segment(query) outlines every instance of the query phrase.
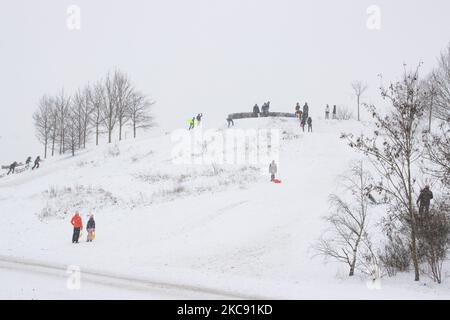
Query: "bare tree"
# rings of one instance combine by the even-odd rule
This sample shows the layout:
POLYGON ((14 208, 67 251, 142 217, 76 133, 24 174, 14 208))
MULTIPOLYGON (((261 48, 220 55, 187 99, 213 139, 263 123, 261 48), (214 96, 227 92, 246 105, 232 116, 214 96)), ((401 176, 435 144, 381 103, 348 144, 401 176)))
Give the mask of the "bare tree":
POLYGON ((109 72, 104 81, 104 90, 102 90, 102 111, 103 125, 108 133, 108 143, 112 143, 112 133, 117 123, 117 95, 118 97, 116 82, 117 84, 116 78, 117 74, 111 75, 109 72))
POLYGON ((73 101, 74 105, 73 112, 75 112, 77 125, 78 135, 78 148, 85 148, 86 146, 87 139, 91 130, 91 116, 94 111, 92 100, 92 91, 90 87, 86 85, 86 87, 77 91, 74 96, 73 101))
POLYGON ((136 138, 138 128, 146 129, 153 126, 153 119, 149 113, 151 107, 154 103, 153 101, 149 101, 146 96, 139 92, 133 92, 130 98, 130 102, 129 106, 127 110, 128 112, 128 116, 131 122, 131 125, 133 129, 133 137, 136 138))
POLYGON ((434 92, 433 97, 433 115, 438 119, 445 121, 450 121, 450 43, 444 52, 443 51, 438 59, 438 65, 433 71, 431 75, 430 80, 434 92))
POLYGON ((446 187, 450 189, 450 121, 446 122, 442 122, 438 127, 438 130, 430 135, 425 133, 423 136, 426 150, 425 157, 428 161, 425 167, 425 171, 441 181, 446 187))
POLYGON ((343 193, 347 193, 351 197, 351 201, 347 201, 341 196, 334 194, 330 195, 329 199, 333 213, 326 217, 326 221, 330 224, 329 232, 319 240, 316 249, 320 255, 333 258, 348 265, 349 267, 349 276, 353 276, 358 263, 358 256, 366 256, 367 254, 362 255, 359 251, 360 246, 364 243, 369 244, 367 229, 368 223, 369 207, 372 201, 371 192, 373 188, 372 178, 367 172, 363 170, 363 163, 360 161, 352 166, 349 174, 341 177, 343 189, 343 193))
POLYGON ((346 106, 340 106, 337 108, 336 119, 339 120, 349 120, 353 118, 353 114, 351 110, 346 106))
POLYGON ((36 131, 36 135, 38 139, 44 146, 44 158, 47 158, 47 153, 48 145, 52 128, 52 110, 53 102, 51 97, 45 95, 40 99, 38 110, 33 114, 33 118, 35 126, 36 131))
POLYGON ((355 138, 350 134, 342 134, 349 142, 350 146, 364 153, 372 162, 379 175, 380 180, 377 186, 378 191, 383 194, 385 198, 389 200, 389 213, 392 221, 399 221, 404 228, 408 230, 410 243, 411 253, 415 274, 415 280, 419 281, 420 275, 416 239, 417 229, 415 213, 415 206, 413 198, 415 193, 415 180, 412 174, 419 167, 415 164, 422 154, 422 145, 420 137, 420 125, 425 105, 419 82, 419 65, 415 71, 409 72, 405 71, 402 80, 390 85, 387 89, 382 87, 381 92, 383 99, 388 101, 391 107, 387 115, 380 114, 374 105, 366 106, 374 118, 376 127, 371 138, 364 135, 355 138))
POLYGON ((59 129, 58 124, 58 113, 56 109, 56 103, 54 98, 53 101, 52 99, 53 103, 51 110, 50 116, 51 120, 51 144, 52 142, 51 152, 52 158, 55 154, 56 143, 57 141, 59 129))
POLYGON ((65 138, 66 120, 68 111, 70 104, 71 98, 66 95, 63 88, 55 99, 55 111, 57 112, 58 120, 59 136, 60 150, 60 154, 65 153, 65 138))
POLYGON ((99 144, 99 140, 100 128, 104 121, 103 115, 104 105, 104 98, 105 92, 104 94, 105 89, 102 83, 98 81, 93 87, 90 91, 90 97, 92 108, 91 121, 95 129, 96 143, 97 146, 99 144))
POLYGON ((65 142, 66 146, 71 152, 72 156, 75 156, 75 152, 79 146, 79 135, 80 131, 78 127, 79 123, 79 120, 77 106, 75 103, 72 103, 66 111, 66 120, 64 133, 65 135, 65 142))
POLYGON ((430 214, 419 221, 418 226, 418 232, 419 252, 422 258, 427 264, 428 268, 425 272, 436 282, 440 284, 442 281, 442 269, 443 263, 446 259, 450 243, 450 205, 448 199, 443 198, 436 201, 430 210, 430 214))
POLYGON ((353 89, 355 95, 357 99, 357 120, 360 121, 360 101, 361 97, 367 89, 368 87, 366 84, 361 81, 354 81, 351 85, 353 89))
POLYGON ((114 75, 114 85, 116 89, 117 96, 116 97, 116 114, 118 123, 119 131, 119 141, 123 140, 122 139, 122 130, 124 125, 128 122, 129 118, 129 113, 128 111, 132 94, 134 89, 128 77, 124 72, 116 71, 114 75))

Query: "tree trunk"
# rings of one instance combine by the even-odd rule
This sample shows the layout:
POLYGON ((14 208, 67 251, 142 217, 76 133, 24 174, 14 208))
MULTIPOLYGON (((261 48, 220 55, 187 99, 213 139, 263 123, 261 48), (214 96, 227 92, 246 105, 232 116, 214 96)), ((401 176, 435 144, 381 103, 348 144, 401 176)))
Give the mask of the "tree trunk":
POLYGON ((429 116, 428 131, 430 134, 431 130, 432 114, 433 104, 433 94, 431 98, 430 109, 429 116))
POLYGON ((419 267, 417 255, 416 236, 416 224, 414 215, 414 211, 412 197, 411 173, 410 169, 411 165, 409 157, 407 161, 408 173, 408 204, 409 208, 408 208, 411 221, 411 257, 413 261, 414 270, 415 274, 415 281, 420 281, 420 276, 419 267))
POLYGON ((44 157, 46 160, 47 156, 47 151, 48 141, 49 140, 45 139, 45 143, 44 148, 45 149, 44 152, 44 157))
POLYGON ((53 132, 52 141, 52 158, 54 155, 55 147, 55 143, 56 137, 54 133, 53 132))
POLYGON ((358 94, 357 99, 357 120, 360 121, 360 97, 358 94))
POLYGON ((96 146, 98 146, 99 142, 99 124, 97 121, 96 126, 96 146))
POLYGON ((354 250, 353 251, 353 255, 351 264, 350 269, 349 276, 354 276, 354 272, 356 263, 356 257, 357 253, 356 249, 354 250))
POLYGON ((122 139, 122 120, 119 120, 119 141, 123 140, 122 139))

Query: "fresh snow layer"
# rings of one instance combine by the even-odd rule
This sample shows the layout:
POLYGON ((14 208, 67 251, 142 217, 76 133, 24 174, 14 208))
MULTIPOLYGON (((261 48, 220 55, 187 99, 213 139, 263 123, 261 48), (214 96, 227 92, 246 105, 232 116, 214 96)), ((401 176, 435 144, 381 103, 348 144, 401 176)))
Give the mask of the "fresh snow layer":
POLYGON ((328 195, 336 191, 338 175, 345 171, 350 161, 360 157, 339 138, 341 132, 361 133, 368 125, 352 121, 315 120, 313 133, 301 132, 296 119, 263 119, 235 120, 236 128, 279 128, 282 135, 278 175, 282 184, 269 183, 268 164, 260 167, 249 166, 173 165, 172 160, 172 143, 170 134, 89 148, 73 157, 67 156, 51 158, 42 163, 39 170, 29 171, 0 179, 0 209, 2 220, 0 227, 0 281, 0 299, 44 299, 51 298, 75 299, 134 298, 140 299, 193 298, 217 298, 222 291, 224 297, 307 299, 449 299, 450 291, 448 280, 438 286, 425 277, 417 284, 411 274, 401 274, 393 278, 385 277, 373 284, 361 275, 349 279, 345 267, 333 262, 325 264, 322 258, 314 256, 312 246, 326 227, 323 217, 328 211, 328 195), (143 282, 168 284, 171 289, 139 288, 111 284, 107 281, 84 280, 80 291, 66 289, 67 276, 43 273, 33 267, 18 268, 17 261, 38 261, 50 266, 78 266, 87 273, 107 273, 112 278, 128 278, 143 282), (96 221, 96 240, 91 243, 81 242, 75 245, 71 243, 72 228, 69 221, 75 210, 79 210, 85 223, 89 212, 94 213, 96 221), (15 263, 8 265, 8 259, 14 259, 15 263))

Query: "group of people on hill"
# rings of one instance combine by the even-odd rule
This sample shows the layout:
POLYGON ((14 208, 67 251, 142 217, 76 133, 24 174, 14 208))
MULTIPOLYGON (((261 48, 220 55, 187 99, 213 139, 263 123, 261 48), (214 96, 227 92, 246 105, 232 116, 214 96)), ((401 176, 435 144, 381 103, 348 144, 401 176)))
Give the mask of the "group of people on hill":
POLYGON ((253 108, 253 112, 252 112, 254 117, 264 117, 268 116, 269 112, 270 105, 270 101, 268 101, 262 104, 264 105, 261 106, 261 110, 258 105, 259 104, 255 104, 253 108))
MULTIPOLYGON (((72 243, 78 243, 83 228, 83 224, 82 219, 78 211, 74 214, 74 215, 71 220, 71 223, 74 229, 73 230, 72 243)), ((93 214, 90 214, 89 217, 86 227, 87 235, 87 242, 92 242, 95 238, 95 222, 93 214)))
MULTIPOLYGON (((15 169, 22 164, 20 164, 16 161, 15 161, 9 166, 9 170, 7 174, 7 175, 16 173, 15 172, 15 169)), ((37 156, 35 160, 34 159, 34 164, 32 168, 32 170, 39 168, 41 160, 40 156, 37 156)), ((30 165, 32 161, 32 157, 28 157, 25 162, 25 168, 29 168, 30 165)))
MULTIPOLYGON (((325 119, 329 119, 330 117, 330 108, 328 104, 327 103, 325 110, 325 119)), ((333 105, 332 115, 332 119, 336 119, 337 118, 336 114, 337 116, 337 110, 336 105, 333 105)))
POLYGON ((201 122, 203 115, 202 113, 198 113, 200 114, 196 114, 198 115, 193 117, 189 120, 189 130, 194 129, 195 125, 196 121, 197 122, 197 126, 199 126, 201 122))
POLYGON ((300 123, 300 127, 302 128, 303 132, 305 131, 305 127, 307 124, 308 132, 312 132, 312 119, 309 115, 309 107, 306 101, 302 109, 297 101, 295 108, 295 114, 298 119, 299 119, 300 123))

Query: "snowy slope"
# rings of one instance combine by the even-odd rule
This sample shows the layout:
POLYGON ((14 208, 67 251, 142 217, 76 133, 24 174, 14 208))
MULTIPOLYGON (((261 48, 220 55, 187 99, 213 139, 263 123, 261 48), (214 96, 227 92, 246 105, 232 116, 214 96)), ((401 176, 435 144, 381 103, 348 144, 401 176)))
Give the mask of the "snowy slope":
MULTIPOLYGON (((313 257, 311 246, 325 227, 322 217, 328 212, 327 196, 336 190, 337 176, 343 172, 350 161, 358 157, 339 137, 341 131, 360 133, 366 126, 352 121, 316 121, 313 133, 301 133, 296 119, 267 119, 236 120, 237 128, 279 128, 282 133, 279 172, 282 184, 270 184, 266 166, 223 166, 218 169, 208 165, 173 165, 171 160, 172 142, 169 134, 88 149, 76 156, 51 159, 43 163, 41 169, 0 179, 0 209, 3 222, 0 226, 0 255, 6 262, 9 257, 44 262, 51 265, 77 265, 83 270, 106 272, 111 275, 168 284, 215 290, 227 296, 258 298, 344 298, 374 298, 378 299, 407 298, 450 298, 450 289, 447 284, 436 286, 426 279, 419 283, 412 283, 410 275, 400 275, 395 278, 383 278, 379 284, 367 283, 363 277, 347 278, 345 269, 335 263, 323 264, 322 259, 313 257), (98 238, 92 243, 72 244, 70 218, 77 208, 85 219, 89 211, 95 214, 98 238)), ((8 278, 9 285, 19 290, 23 285, 20 273, 3 268, 0 263, 0 278, 8 278)), ((131 298, 167 298, 167 294, 145 293, 123 288, 131 298)), ((46 289, 46 281, 37 282, 38 294, 33 290, 33 298, 52 297, 46 289)), ((117 287, 107 295, 103 288, 89 292, 88 298, 102 298, 115 295, 117 287)), ((0 297, 13 298, 19 294, 1 292, 0 297)), ((199 297, 194 292, 190 295, 185 292, 173 297, 199 297)), ((205 292, 201 297, 216 297, 205 292)))

